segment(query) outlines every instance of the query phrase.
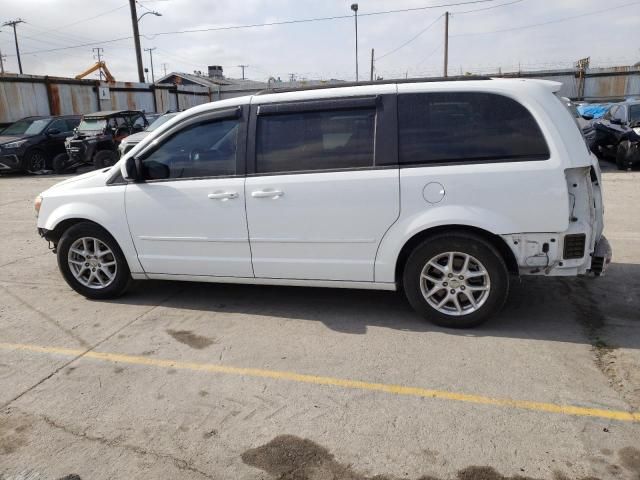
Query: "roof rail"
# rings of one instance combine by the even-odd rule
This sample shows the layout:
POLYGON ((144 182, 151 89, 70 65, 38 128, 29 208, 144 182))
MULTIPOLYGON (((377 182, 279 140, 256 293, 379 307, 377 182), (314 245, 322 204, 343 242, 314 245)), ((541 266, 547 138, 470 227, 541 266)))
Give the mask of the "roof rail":
POLYGON ((301 91, 323 89, 340 88, 347 87, 371 85, 382 85, 391 84, 414 83, 437 82, 484 80, 491 80, 492 78, 487 76, 473 75, 464 75, 462 76, 436 77, 408 78, 409 79, 395 79, 354 82, 346 82, 327 84, 315 85, 287 88, 269 88, 259 91, 254 95, 263 95, 268 94, 301 91))

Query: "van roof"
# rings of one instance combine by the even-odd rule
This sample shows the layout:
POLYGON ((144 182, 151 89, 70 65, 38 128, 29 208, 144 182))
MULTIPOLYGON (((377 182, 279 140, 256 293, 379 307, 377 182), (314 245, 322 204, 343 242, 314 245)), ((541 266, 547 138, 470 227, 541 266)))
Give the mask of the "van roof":
POLYGON ((439 77, 431 77, 404 79, 398 79, 380 80, 361 82, 343 82, 331 84, 325 84, 305 86, 290 88, 274 88, 262 90, 254 95, 260 95, 300 91, 339 88, 359 86, 396 84, 407 83, 447 82, 456 81, 493 80, 489 76, 467 75, 463 76, 439 77))

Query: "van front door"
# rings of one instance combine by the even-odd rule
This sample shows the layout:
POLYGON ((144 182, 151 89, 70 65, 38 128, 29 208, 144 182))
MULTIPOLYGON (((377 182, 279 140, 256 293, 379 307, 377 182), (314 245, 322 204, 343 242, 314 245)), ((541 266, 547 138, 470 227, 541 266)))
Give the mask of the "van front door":
POLYGON ((213 118, 205 116, 187 120, 190 124, 162 135, 158 140, 158 146, 141 154, 144 182, 127 185, 125 196, 127 219, 140 262, 148 274, 165 274, 199 276, 253 277, 244 202, 244 168, 239 166, 244 155, 245 131, 243 119, 238 116, 239 110, 214 113, 213 118))

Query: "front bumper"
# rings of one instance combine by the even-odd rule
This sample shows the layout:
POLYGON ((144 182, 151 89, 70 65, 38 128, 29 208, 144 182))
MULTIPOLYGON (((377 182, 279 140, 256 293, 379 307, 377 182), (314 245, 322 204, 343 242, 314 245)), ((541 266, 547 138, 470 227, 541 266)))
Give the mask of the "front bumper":
POLYGON ((612 258, 612 249, 608 241, 604 235, 602 235, 595 245, 594 251, 592 256, 590 272, 597 276, 603 275, 608 266, 611 262, 612 258))
POLYGON ((11 171, 20 170, 21 166, 21 162, 19 157, 15 154, 0 154, 0 171, 11 171))

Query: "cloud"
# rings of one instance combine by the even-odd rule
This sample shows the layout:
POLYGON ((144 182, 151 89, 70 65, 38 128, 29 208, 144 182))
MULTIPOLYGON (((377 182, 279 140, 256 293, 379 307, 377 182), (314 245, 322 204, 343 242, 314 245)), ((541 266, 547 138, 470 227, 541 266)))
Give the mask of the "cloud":
MULTIPOLYGON (((140 23, 143 48, 156 47, 154 62, 157 78, 162 72, 164 63, 169 71, 206 70, 207 65, 223 65, 226 76, 240 76, 239 64, 248 64, 247 75, 257 80, 277 75, 287 79, 289 73, 312 78, 354 78, 354 21, 350 18, 310 23, 184 34, 152 35, 161 32, 210 27, 260 23, 283 20, 351 14, 351 0, 216 0, 146 0, 139 9, 139 15, 147 8, 161 11, 162 17, 147 15, 140 23)), ((639 51, 632 41, 639 21, 634 8, 614 9, 630 0, 617 0, 607 5, 609 12, 544 26, 500 33, 482 33, 534 24, 602 9, 602 3, 597 0, 525 0, 512 5, 466 14, 455 13, 486 7, 482 5, 451 7, 450 34, 450 72, 507 70, 517 68, 549 68, 569 65, 580 57, 591 56, 593 64, 632 63, 640 59, 639 51)), ((131 22, 126 0, 104 0, 99 3, 80 0, 3 0, 3 19, 24 18, 28 23, 17 26, 25 73, 74 76, 94 62, 92 46, 49 52, 35 52, 131 35, 131 22), (66 28, 59 27, 78 22, 66 28)), ((433 26, 400 50, 376 62, 377 72, 387 77, 441 73, 443 31, 442 8, 375 16, 363 16, 366 12, 423 6, 437 2, 433 0, 359 0, 359 60, 361 77, 368 77, 371 47, 380 56, 400 46, 438 18, 433 26)), ((118 80, 131 81, 137 78, 132 38, 101 45, 104 58, 118 80)), ((17 71, 12 32, 6 26, 0 33, 0 48, 8 57, 5 65, 9 71, 17 71)), ((496 5, 508 0, 495 0, 496 5)), ((144 64, 150 63, 145 53, 144 64)), ((443 0, 436 3, 453 3, 443 0)))

